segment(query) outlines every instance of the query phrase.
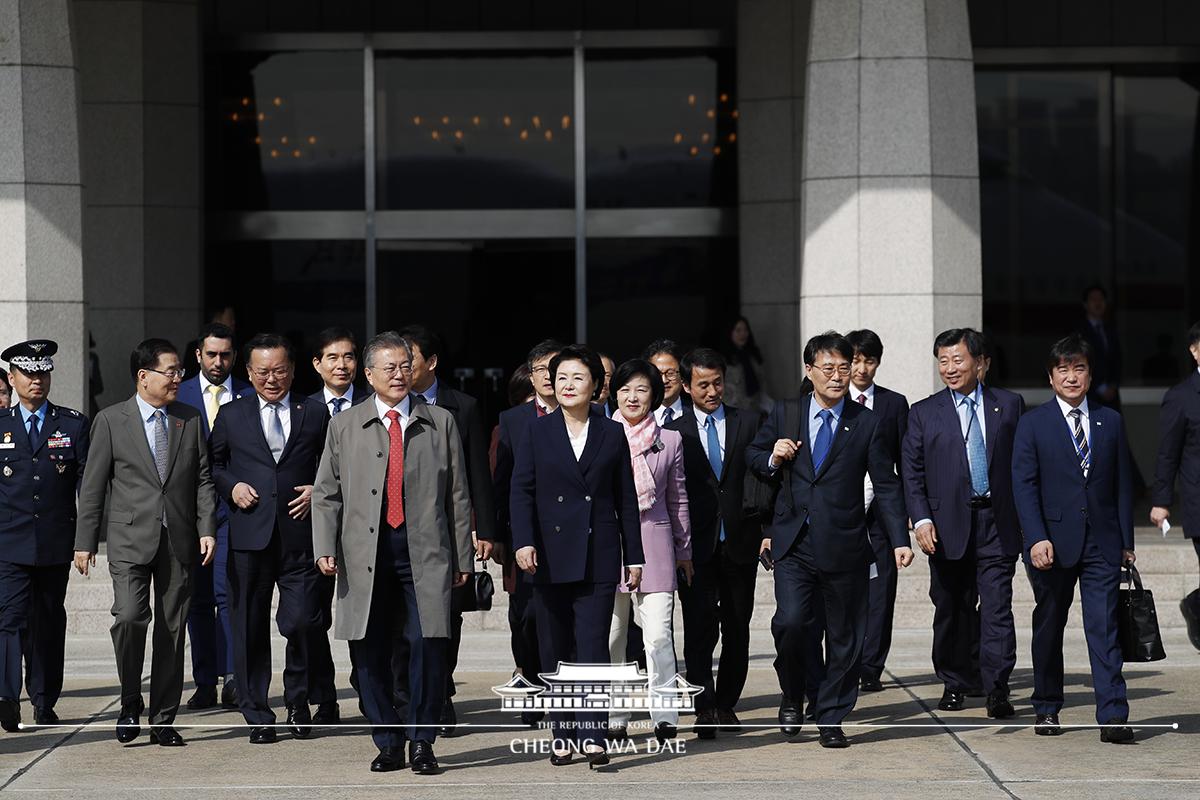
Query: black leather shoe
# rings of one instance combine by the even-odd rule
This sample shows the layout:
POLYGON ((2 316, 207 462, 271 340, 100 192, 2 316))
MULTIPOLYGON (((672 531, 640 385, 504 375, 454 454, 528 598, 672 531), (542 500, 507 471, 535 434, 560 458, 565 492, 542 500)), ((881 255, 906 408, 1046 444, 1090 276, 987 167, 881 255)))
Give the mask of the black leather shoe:
POLYGON ((849 743, 840 726, 822 726, 820 729, 820 737, 819 742, 821 746, 825 748, 837 749, 849 747, 849 743))
POLYGON ((804 719, 808 721, 816 721, 816 700, 809 700, 805 709, 804 719))
POLYGON ((860 689, 864 692, 879 692, 883 690, 883 685, 880 679, 876 677, 865 676, 861 678, 860 689))
POLYGON ((1062 730, 1059 724, 1059 719, 1057 714, 1037 714, 1035 721, 1035 734, 1043 736, 1057 736, 1061 734, 1062 730))
POLYGON ((987 717, 995 719, 1005 719, 1013 717, 1016 711, 1006 695, 998 692, 994 692, 988 695, 986 702, 987 717))
POLYGON ((52 707, 34 707, 34 720, 36 725, 54 725, 59 723, 60 719, 52 707))
POLYGON ((1186 624, 1189 639, 1194 648, 1200 651, 1200 588, 1191 592, 1180 601, 1180 609, 1186 624))
POLYGON ((1127 726, 1125 719, 1115 718, 1108 721, 1100 731, 1100 737, 1102 742, 1107 743, 1129 743, 1134 741, 1134 733, 1131 727, 1127 726))
POLYGON ((399 770, 404 768, 405 762, 403 746, 399 746, 393 747, 389 746, 381 749, 378 755, 370 764, 370 770, 373 772, 387 772, 399 770))
POLYGON ((452 737, 458 734, 456 713, 451 699, 447 698, 443 706, 438 722, 437 735, 440 737, 452 737))
POLYGON ((785 698, 781 702, 778 714, 778 720, 780 724, 781 731, 786 737, 791 738, 800 734, 803 723, 799 703, 785 698))
POLYGON ((610 758, 606 749, 601 749, 597 750, 585 750, 584 755, 588 763, 589 770, 609 765, 610 758))
POLYGON ((117 720, 116 735, 118 742, 124 744, 134 741, 140 734, 140 725, 139 716, 142 710, 137 707, 123 707, 117 720))
POLYGON ((657 741, 661 744, 668 740, 675 739, 678 734, 677 727, 664 721, 657 724, 654 729, 654 734, 657 741))
POLYGON ((963 709, 965 704, 965 693, 946 688, 937 706, 938 710, 945 711, 959 711, 963 709))
POLYGON ((741 731, 741 722, 732 709, 717 709, 716 716, 721 732, 736 733, 741 731))
POLYGON ((552 752, 550 758, 550 763, 554 766, 564 766, 570 764, 573 759, 573 752, 569 750, 562 754, 559 754, 552 752))
POLYGON ((227 709, 237 709, 239 704, 237 685, 235 677, 232 673, 225 676, 220 699, 221 707, 227 709))
POLYGON ((424 741, 412 741, 409 747, 409 756, 412 772, 422 775, 436 774, 440 768, 434 753, 432 743, 424 741))
POLYGON ((193 710, 201 710, 215 707, 218 703, 217 691, 215 686, 197 686, 196 691, 186 703, 187 708, 193 710))
POLYGON ((0 698, 0 728, 7 732, 17 732, 20 728, 21 721, 19 701, 9 698, 0 698))
POLYGON ((261 726, 252 728, 249 735, 249 742, 252 744, 274 744, 277 740, 277 734, 275 728, 271 726, 261 726))
POLYGON ((301 705, 287 706, 287 717, 286 721, 290 731, 295 738, 304 739, 308 738, 312 730, 311 726, 312 720, 311 713, 307 703, 301 705))
POLYGON ((967 697, 977 698, 981 697, 985 697, 987 693, 980 687, 968 687, 963 693, 967 697))
POLYGON ((155 744, 166 747, 175 747, 184 746, 185 742, 179 733, 171 726, 151 726, 150 741, 155 744))
POLYGON ((316 712, 312 718, 313 725, 336 725, 340 723, 340 709, 337 701, 329 701, 319 705, 316 712))
POLYGON ((520 718, 521 724, 532 727, 537 725, 544 719, 544 712, 528 711, 520 713, 520 718))
POLYGON ((715 738, 716 732, 717 720, 715 714, 712 710, 697 711, 694 727, 695 733, 699 739, 710 740, 715 738))

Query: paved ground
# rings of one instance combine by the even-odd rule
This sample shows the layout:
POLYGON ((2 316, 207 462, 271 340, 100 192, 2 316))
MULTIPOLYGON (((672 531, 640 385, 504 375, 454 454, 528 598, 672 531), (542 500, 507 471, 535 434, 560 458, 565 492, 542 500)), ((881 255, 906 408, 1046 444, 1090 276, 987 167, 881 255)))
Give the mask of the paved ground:
MULTIPOLYGON (((798 791, 810 796, 946 798, 1165 798, 1200 797, 1200 654, 1190 647, 1182 628, 1165 629, 1168 661, 1127 669, 1137 743, 1130 746, 1101 745, 1096 729, 1071 730, 1057 739, 1036 738, 1028 728, 967 728, 987 723, 979 700, 959 715, 933 712, 940 691, 928 669, 929 633, 915 630, 898 632, 886 692, 864 696, 850 721, 865 727, 846 727, 854 746, 842 751, 821 750, 811 727, 796 741, 786 742, 773 727, 778 698, 768 634, 755 630, 753 665, 740 714, 744 723, 767 726, 701 743, 685 726, 679 752, 649 754, 642 738, 637 752, 617 756, 610 767, 590 774, 582 762, 554 769, 542 755, 511 752, 545 738, 545 734, 509 727, 517 720, 501 713, 489 688, 508 679, 507 642, 502 633, 472 632, 472 651, 459 670, 458 705, 461 721, 480 726, 470 734, 438 742, 443 775, 421 778, 407 771, 375 776, 366 767, 375 753, 364 728, 329 729, 304 742, 284 736, 274 746, 250 746, 241 729, 226 727, 183 730, 189 746, 171 750, 150 745, 145 734, 133 745, 118 746, 112 733, 116 699, 110 644, 105 637, 72 637, 67 690, 58 708, 66 727, 0 735, 0 791, 41 797, 138 798, 364 798, 406 796, 444 798, 480 795, 490 798, 610 798, 616 796, 753 798, 798 791)), ((1094 720, 1085 649, 1079 630, 1069 631, 1067 708, 1061 717, 1064 724, 1089 724, 1094 720)), ((1031 724, 1028 632, 1022 632, 1013 687, 1020 725, 1031 724)), ((241 722, 234 714, 219 711, 181 715, 180 723, 225 726, 241 722)), ((359 720, 350 689, 343 690, 341 706, 348 723, 359 720)), ((345 686, 345 645, 337 643, 341 686, 345 686)))

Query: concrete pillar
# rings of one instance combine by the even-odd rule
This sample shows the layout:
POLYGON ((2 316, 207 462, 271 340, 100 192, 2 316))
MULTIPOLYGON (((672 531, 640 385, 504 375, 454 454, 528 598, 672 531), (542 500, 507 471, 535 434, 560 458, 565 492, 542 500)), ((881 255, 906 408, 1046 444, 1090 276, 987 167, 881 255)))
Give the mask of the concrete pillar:
POLYGON ((973 65, 966 0, 813 0, 807 64, 802 193, 803 208, 800 313, 802 339, 828 329, 873 328, 886 344, 879 381, 918 400, 939 386, 931 352, 933 337, 944 328, 982 325, 978 162, 973 65))
POLYGON ((806 57, 811 0, 739 0, 737 23, 737 54, 739 165, 740 287, 742 310, 749 320, 766 361, 767 390, 776 398, 793 396, 801 380, 799 336, 801 221, 801 175, 806 57))
POLYGON ((29 338, 51 338, 59 343, 52 397, 59 404, 86 410, 86 338, 81 246, 81 193, 76 60, 73 52, 71 9, 67 0, 1 0, 0 5, 0 243, 0 347, 29 338))
POLYGON ((82 103, 84 199, 84 274, 91 332, 96 341, 105 391, 98 400, 102 408, 132 394, 128 363, 130 350, 143 338, 160 335, 181 347, 195 336, 202 318, 200 127, 201 23, 199 3, 193 0, 74 0, 79 42, 82 103))

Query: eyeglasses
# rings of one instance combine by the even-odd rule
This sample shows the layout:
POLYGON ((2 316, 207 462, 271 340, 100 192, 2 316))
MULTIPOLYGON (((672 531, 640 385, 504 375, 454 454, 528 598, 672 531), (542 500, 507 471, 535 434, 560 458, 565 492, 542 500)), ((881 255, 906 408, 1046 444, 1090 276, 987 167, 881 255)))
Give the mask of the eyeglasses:
POLYGON ((845 377, 851 375, 851 368, 849 364, 831 365, 827 364, 820 366, 814 366, 814 368, 820 370, 827 378, 831 378, 836 373, 840 376, 845 377))
POLYGON ((161 375, 165 377, 170 381, 183 378, 185 374, 184 368, 170 368, 166 370, 159 370, 150 368, 146 368, 147 371, 153 372, 161 375))
POLYGON ((663 379, 667 381, 672 381, 678 379, 680 376, 680 372, 675 369, 669 369, 665 370, 660 370, 660 374, 663 379))
POLYGON ((290 372, 291 367, 282 367, 268 370, 264 369, 255 369, 251 370, 254 376, 260 380, 266 380, 272 377, 281 380, 287 377, 290 372))
POLYGON ((402 364, 389 364, 377 367, 367 367, 373 372, 378 372, 389 379, 399 373, 405 375, 411 375, 412 367, 410 363, 406 362, 402 364))
POLYGON ((537 376, 541 376, 545 375, 549 373, 549 367, 544 365, 533 367, 530 371, 532 375, 537 376))

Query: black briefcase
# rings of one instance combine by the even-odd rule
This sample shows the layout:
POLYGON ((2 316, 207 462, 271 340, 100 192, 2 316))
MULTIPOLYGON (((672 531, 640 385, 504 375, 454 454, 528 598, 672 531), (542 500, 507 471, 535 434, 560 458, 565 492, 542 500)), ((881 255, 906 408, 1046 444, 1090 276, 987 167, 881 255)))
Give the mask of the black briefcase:
POLYGON ((1166 655, 1163 646, 1152 592, 1143 588, 1140 574, 1133 564, 1127 566, 1128 584, 1119 589, 1118 606, 1119 638, 1124 662, 1151 662, 1165 659, 1166 655))
POLYGON ((486 567, 471 574, 464 586, 454 589, 452 599, 454 605, 462 612, 481 611, 486 611, 491 609, 495 589, 493 580, 486 567))

